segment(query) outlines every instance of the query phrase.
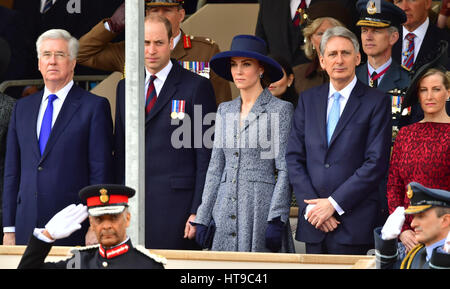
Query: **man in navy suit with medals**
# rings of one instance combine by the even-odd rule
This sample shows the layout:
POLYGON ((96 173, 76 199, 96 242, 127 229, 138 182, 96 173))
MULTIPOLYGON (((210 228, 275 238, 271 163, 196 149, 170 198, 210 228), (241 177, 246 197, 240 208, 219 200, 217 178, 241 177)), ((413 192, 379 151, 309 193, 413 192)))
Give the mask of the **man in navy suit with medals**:
MULTIPOLYGON (((42 34, 36 42, 39 69, 43 77, 45 85, 44 90, 17 101, 10 121, 6 147, 4 188, 3 193, 3 211, 4 245, 26 244, 34 228, 44 226, 54 214, 68 205, 78 201, 78 191, 88 185, 113 182, 112 135, 113 130, 109 100, 89 93, 73 83, 73 78, 78 46, 78 41, 65 30, 53 29, 42 34)), ((55 245, 84 245, 88 225, 85 221, 82 229, 65 239, 56 241, 55 245)))
POLYGON ((388 96, 379 90, 369 87, 358 81, 355 75, 355 67, 360 63, 359 44, 355 35, 344 27, 334 27, 326 31, 322 37, 320 47, 321 51, 320 64, 330 77, 330 83, 309 89, 300 95, 298 105, 294 114, 293 123, 286 154, 289 176, 299 207, 299 213, 296 239, 305 243, 306 253, 319 254, 366 254, 373 246, 373 230, 376 225, 378 202, 378 185, 386 173, 388 166, 391 137, 390 114, 390 101, 388 96))
MULTIPOLYGON (((160 249, 198 249, 195 240, 195 227, 189 223, 195 219, 196 212, 200 203, 212 148, 205 146, 203 139, 198 138, 200 131, 202 137, 210 125, 203 125, 204 115, 217 111, 213 88, 208 79, 182 68, 177 61, 170 59, 171 48, 173 44, 171 24, 166 18, 156 15, 150 15, 145 18, 145 66, 146 70, 145 121, 145 226, 145 248, 160 249), (185 134, 174 137, 182 128, 188 128, 185 134), (173 143, 173 139, 180 140, 181 143, 173 143)), ((116 182, 123 183, 125 179, 125 81, 121 80, 118 85, 117 91, 115 133, 116 182)))

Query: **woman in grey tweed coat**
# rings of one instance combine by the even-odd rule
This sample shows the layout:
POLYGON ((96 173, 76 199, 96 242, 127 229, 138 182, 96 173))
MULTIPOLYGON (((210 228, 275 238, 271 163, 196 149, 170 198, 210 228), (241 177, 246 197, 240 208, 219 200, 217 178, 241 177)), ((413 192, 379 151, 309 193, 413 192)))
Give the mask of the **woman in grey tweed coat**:
POLYGON ((257 37, 248 35, 238 35, 233 39, 230 51, 220 53, 213 57, 210 64, 212 69, 223 78, 233 81, 240 90, 240 96, 231 101, 222 103, 219 107, 216 117, 214 145, 205 183, 201 205, 198 209, 195 221, 197 229, 196 239, 199 244, 217 251, 286 252, 295 252, 289 222, 289 212, 291 199, 285 157, 285 150, 290 129, 293 110, 292 104, 274 97, 267 88, 263 88, 264 77, 270 82, 278 81, 283 75, 280 65, 266 55, 265 42, 257 37), (215 232, 212 239, 212 244, 207 244, 208 227, 213 219, 215 226, 215 232))

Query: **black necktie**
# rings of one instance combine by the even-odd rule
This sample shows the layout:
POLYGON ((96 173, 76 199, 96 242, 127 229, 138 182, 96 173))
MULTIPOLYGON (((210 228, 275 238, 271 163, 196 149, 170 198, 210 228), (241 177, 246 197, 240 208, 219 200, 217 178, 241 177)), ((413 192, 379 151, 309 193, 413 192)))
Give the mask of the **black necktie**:
POLYGON ((369 82, 369 86, 374 87, 372 88, 377 88, 378 80, 376 77, 377 75, 376 71, 374 71, 371 76, 369 82))

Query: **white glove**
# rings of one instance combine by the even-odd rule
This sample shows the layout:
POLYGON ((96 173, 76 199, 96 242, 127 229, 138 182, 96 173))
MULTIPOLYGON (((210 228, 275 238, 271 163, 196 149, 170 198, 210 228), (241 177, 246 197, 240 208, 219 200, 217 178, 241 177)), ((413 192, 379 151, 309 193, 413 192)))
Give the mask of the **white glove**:
POLYGON ((445 243, 443 247, 443 250, 448 254, 450 254, 450 232, 449 232, 446 239, 445 243))
POLYGON ((77 205, 71 204, 59 212, 46 224, 45 228, 50 235, 54 240, 65 238, 71 235, 75 231, 81 228, 81 224, 88 216, 87 207, 81 204, 77 205))
POLYGON ((400 235, 401 231, 403 225, 405 220, 404 207, 397 207, 393 213, 389 216, 381 231, 383 240, 391 240, 396 238, 400 235))

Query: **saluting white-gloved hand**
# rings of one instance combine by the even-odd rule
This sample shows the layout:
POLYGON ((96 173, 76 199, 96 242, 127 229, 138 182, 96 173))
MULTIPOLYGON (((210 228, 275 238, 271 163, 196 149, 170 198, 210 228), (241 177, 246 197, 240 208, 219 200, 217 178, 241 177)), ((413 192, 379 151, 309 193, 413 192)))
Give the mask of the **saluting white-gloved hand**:
POLYGON ((382 236, 381 236, 383 240, 391 240, 396 238, 400 235, 402 227, 404 223, 405 219, 404 207, 397 207, 393 213, 389 216, 383 227, 381 231, 382 236))
POLYGON ((71 204, 59 212, 46 224, 45 228, 50 235, 54 240, 65 238, 71 235, 75 231, 81 228, 81 224, 88 216, 87 207, 82 204, 77 205, 71 204))
POLYGON ((446 239, 445 243, 443 247, 443 250, 448 254, 450 254, 450 232, 449 232, 446 239))

